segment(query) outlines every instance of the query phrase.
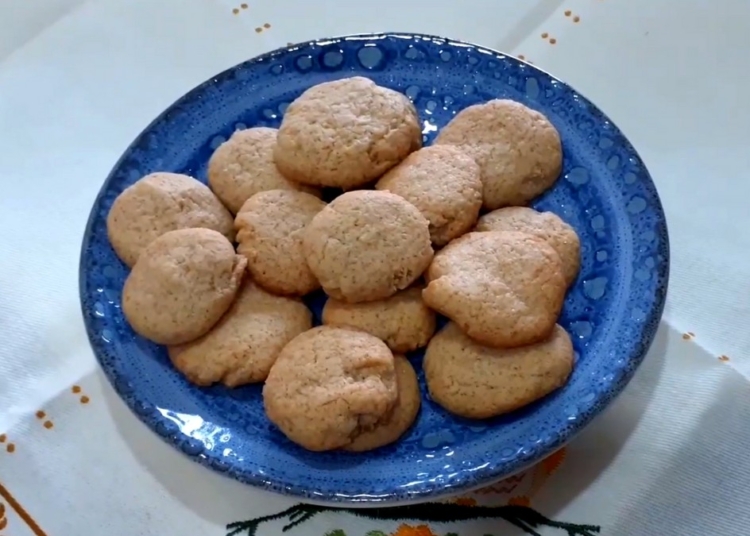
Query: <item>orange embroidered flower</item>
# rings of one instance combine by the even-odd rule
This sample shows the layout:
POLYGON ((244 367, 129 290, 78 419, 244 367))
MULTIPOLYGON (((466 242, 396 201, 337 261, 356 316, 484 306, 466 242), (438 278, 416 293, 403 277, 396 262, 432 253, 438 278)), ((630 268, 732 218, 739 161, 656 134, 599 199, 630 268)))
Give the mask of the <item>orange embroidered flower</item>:
POLYGON ((509 499, 508 504, 514 506, 519 506, 530 507, 530 498, 526 496, 517 496, 509 499))
POLYGON ((470 497, 462 497, 455 500, 454 504, 462 506, 468 506, 472 507, 477 505, 477 503, 475 499, 470 497))
POLYGON ((392 536, 438 536, 434 533, 433 533, 429 527, 425 525, 419 525, 415 527, 408 525, 400 525, 395 533, 392 534, 392 536))

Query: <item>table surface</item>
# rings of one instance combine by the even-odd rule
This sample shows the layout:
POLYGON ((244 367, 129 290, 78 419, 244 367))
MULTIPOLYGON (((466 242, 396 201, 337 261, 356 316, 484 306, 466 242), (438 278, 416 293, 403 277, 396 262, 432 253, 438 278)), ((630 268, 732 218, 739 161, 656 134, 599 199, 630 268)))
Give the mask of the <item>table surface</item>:
MULTIPOLYGON (((696 423, 723 438, 731 430, 740 441, 742 419, 736 401, 748 396, 746 377, 750 377, 750 274, 747 193, 750 188, 750 107, 746 47, 750 2, 727 0, 711 4, 698 0, 652 2, 645 0, 473 0, 442 4, 425 0, 364 2, 286 0, 279 3, 217 0, 17 0, 0 5, 0 175, 4 189, 0 201, 0 448, 0 535, 22 534, 131 534, 119 519, 132 515, 143 534, 194 533, 196 525, 211 534, 246 510, 247 490, 186 464, 152 437, 122 407, 100 375, 85 337, 78 304, 77 276, 80 239, 91 204, 107 173, 127 145, 151 119, 189 89, 223 69, 268 50, 312 38, 380 30, 413 31, 471 41, 521 57, 571 84, 606 112, 638 149, 657 185, 667 215, 672 251, 670 291, 656 351, 666 356, 658 370, 649 365, 622 397, 636 405, 639 395, 670 408, 681 403, 684 415, 645 407, 629 428, 642 435, 622 436, 614 415, 631 412, 621 404, 597 422, 598 431, 587 431, 589 441, 618 436, 610 461, 632 455, 632 476, 617 472, 617 486, 643 488, 635 482, 668 462, 653 457, 654 467, 642 467, 649 456, 666 456, 677 443, 710 448, 695 440, 696 423), (83 491, 115 477, 131 496, 124 500, 83 491), (184 492, 192 486, 187 474, 231 497, 218 505, 202 491, 184 492), (145 523, 141 506, 143 501, 177 504, 150 513, 145 523), (676 425, 661 449, 650 433, 663 428, 676 425), (707 423, 702 419, 719 399, 736 409, 718 411, 707 423), (41 490, 39 482, 49 477, 64 494, 41 490), (163 473, 175 463, 186 476, 182 479, 163 473), (647 456, 631 450, 636 445, 657 445, 647 456), (82 456, 95 468, 83 477, 82 456), (57 515, 67 509, 86 511, 81 516, 57 515), (96 419, 98 429, 74 428, 96 419), (84 442, 107 448, 84 450, 84 442), (677 393, 689 384, 692 397, 677 393)), ((750 507, 739 508, 730 497, 746 495, 738 480, 712 512, 724 512, 679 528, 685 511, 677 510, 664 534, 735 534, 737 519, 750 520, 750 507)), ((576 497, 551 510, 566 513, 590 512, 599 524, 601 512, 623 512, 604 485, 606 472, 601 466, 576 489, 576 497)), ((627 534, 645 517, 614 514, 605 534, 627 534)), ((732 458, 733 476, 714 467, 712 474, 735 479, 750 463, 732 458)), ((602 457, 580 438, 569 448, 584 457, 602 457)), ((288 506, 284 498, 265 498, 269 511, 288 506)))

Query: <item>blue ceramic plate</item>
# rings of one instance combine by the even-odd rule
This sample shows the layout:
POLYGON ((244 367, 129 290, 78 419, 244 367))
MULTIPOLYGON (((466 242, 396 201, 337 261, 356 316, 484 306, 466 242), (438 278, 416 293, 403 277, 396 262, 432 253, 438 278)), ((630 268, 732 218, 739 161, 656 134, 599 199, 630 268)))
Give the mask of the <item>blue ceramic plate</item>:
MULTIPOLYGON (((379 34, 326 39, 274 51, 223 72, 185 95, 148 126, 126 151, 105 182, 92 210, 82 245, 80 283, 82 309, 92 347, 106 375, 129 408, 159 436, 196 461, 248 484, 309 500, 345 503, 392 503, 433 498, 489 483, 538 461, 570 440, 625 387, 651 344, 662 313, 668 281, 668 233, 656 188, 636 151, 604 114, 576 91, 538 69, 509 56, 477 46, 429 36, 405 34, 379 34), (366 454, 310 453, 290 443, 264 416, 260 385, 231 390, 222 387, 200 388, 192 386, 171 367, 165 349, 133 334, 120 310, 121 290, 128 270, 117 258, 107 239, 105 218, 116 196, 146 173, 163 170, 187 173, 205 181, 206 164, 212 151, 236 129, 254 126, 278 126, 288 104, 311 85, 359 74, 410 96, 420 112, 426 144, 462 107, 499 97, 515 99, 546 114, 562 134, 565 171, 555 187, 533 203, 537 209, 553 211, 575 227, 582 241, 582 269, 575 285, 568 294, 560 322, 573 336, 578 361, 568 385, 550 396, 512 415, 478 423, 452 417, 427 398, 419 353, 412 356, 426 401, 416 424, 397 444, 366 454)), ((318 318, 323 298, 315 295, 308 300, 318 318)))

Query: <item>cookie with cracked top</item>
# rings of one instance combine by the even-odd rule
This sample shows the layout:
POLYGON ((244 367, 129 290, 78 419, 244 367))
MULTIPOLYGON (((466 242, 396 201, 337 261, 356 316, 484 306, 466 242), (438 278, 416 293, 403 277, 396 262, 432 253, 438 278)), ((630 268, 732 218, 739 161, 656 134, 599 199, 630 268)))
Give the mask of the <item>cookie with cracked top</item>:
POLYGON ((559 316, 565 296, 566 284, 559 255, 546 241, 533 235, 516 232, 473 232, 453 241, 436 255, 427 272, 428 285, 422 293, 426 304, 454 321, 472 338, 483 344, 495 347, 515 347, 539 342, 549 336, 559 316))
POLYGON ((524 205, 551 187, 561 174, 563 157, 561 139, 556 129, 544 115, 520 103, 507 99, 495 99, 485 103, 469 106, 457 114, 439 133, 435 141, 436 145, 446 144, 459 147, 468 153, 479 164, 483 186, 483 206, 490 211, 505 206, 524 205))
POLYGON ((372 335, 348 328, 319 326, 297 336, 284 347, 271 369, 263 389, 263 401, 268 418, 293 442, 309 450, 322 451, 345 447, 364 431, 372 429, 389 416, 397 401, 398 395, 394 356, 384 343, 372 335))

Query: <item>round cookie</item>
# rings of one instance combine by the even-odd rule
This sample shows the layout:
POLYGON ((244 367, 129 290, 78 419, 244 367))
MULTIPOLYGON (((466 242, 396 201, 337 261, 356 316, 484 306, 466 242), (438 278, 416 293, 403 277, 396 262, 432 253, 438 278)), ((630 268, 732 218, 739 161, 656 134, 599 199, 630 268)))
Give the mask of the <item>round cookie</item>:
POLYGON ((231 388, 264 380, 282 348, 292 339, 312 327, 312 317, 310 311, 300 299, 276 296, 266 292, 248 280, 240 289, 231 307, 211 330, 200 338, 185 344, 168 347, 168 353, 173 365, 193 383, 200 386, 208 386, 219 382, 231 388))
POLYGON ((288 106, 279 130, 274 155, 275 164, 283 174, 294 181, 315 186, 337 187, 350 190, 371 182, 402 160, 411 152, 421 147, 422 138, 421 127, 415 107, 406 96, 393 90, 378 86, 366 77, 353 77, 319 84, 310 88, 288 106))
POLYGON ((154 240, 168 231, 191 228, 206 228, 215 230, 227 237, 230 241, 234 241, 233 219, 231 215, 207 186, 190 176, 174 173, 160 172, 147 175, 123 191, 114 201, 107 217, 107 230, 110 243, 120 259, 130 267, 134 265, 142 251, 154 240))
POLYGON ((471 337, 483 344, 495 347, 516 347, 541 341, 549 335, 556 322, 562 307, 566 289, 560 258, 552 247, 544 240, 529 234, 514 232, 472 232, 454 241, 436 255, 428 270, 428 284, 422 294, 426 304, 454 321, 471 337))
POLYGON ((480 232, 493 231, 516 231, 534 235, 547 241, 557 252, 562 262, 562 267, 567 286, 571 285, 575 280, 580 269, 580 240, 575 230, 558 216, 551 212, 540 212, 527 207, 507 207, 488 213, 481 217, 477 223, 475 230, 480 232))
POLYGON ((476 222, 482 203, 482 185, 479 168, 475 161, 461 149, 450 145, 435 145, 423 148, 409 155, 405 160, 385 174, 375 185, 376 190, 386 190, 401 196, 418 208, 430 223, 430 234, 433 243, 439 246, 445 245, 451 240, 469 231, 476 222))
POLYGON ((421 288, 411 287, 383 300, 354 304, 348 304, 332 298, 327 300, 322 313, 322 323, 328 325, 349 326, 369 333, 384 341, 394 353, 406 353, 425 346, 435 331, 436 323, 435 313, 425 305, 422 299, 421 288))
POLYGON ((216 195, 234 215, 238 212, 245 201, 257 193, 269 190, 300 190, 316 195, 320 194, 314 189, 291 181, 282 175, 274 163, 273 154, 277 136, 277 129, 265 127, 255 127, 235 131, 230 138, 218 147, 209 159, 207 171, 208 183, 216 195))
POLYGON ((350 303, 354 303, 384 299, 409 286, 418 279, 430 263, 433 255, 427 221, 417 208, 399 196, 385 191, 362 190, 342 194, 316 215, 305 231, 303 238, 303 247, 308 265, 326 293, 333 298, 350 303))
POLYGON ((247 269, 257 283, 270 292, 285 295, 304 295, 320 287, 318 281, 308 267, 302 248, 302 238, 304 231, 315 215, 327 206, 324 202, 308 193, 284 190, 271 190, 255 194, 245 202, 235 220, 238 244, 237 252, 247 258, 247 269))
POLYGON ((246 265, 244 257, 236 254, 232 245, 224 236, 213 230, 197 228, 168 231, 146 247, 126 279, 122 294, 122 311, 135 332, 155 343, 169 345, 181 344, 194 340, 208 332, 230 307, 240 286, 246 265))
POLYGON ((510 349, 497 349, 483 346, 470 339, 454 323, 450 323, 431 340, 424 357, 423 368, 431 399, 451 413, 462 417, 474 419, 485 419, 513 411, 540 399, 565 384, 573 368, 574 362, 574 353, 570 337, 562 327, 556 324, 549 338, 536 344, 510 349))
POLYGON ((309 450, 322 451, 340 448, 349 444, 364 431, 372 428, 389 415, 397 400, 398 394, 393 354, 384 343, 375 337, 363 332, 346 328, 320 326, 298 335, 283 348, 269 374, 263 389, 263 401, 268 418, 292 441, 309 450))
POLYGON ((515 101, 504 99, 496 99, 488 102, 467 107, 456 115, 438 134, 434 143, 458 146, 467 152, 479 164, 483 186, 483 205, 486 209, 491 210, 510 205, 523 205, 551 187, 560 175, 562 167, 562 147, 559 133, 545 116, 515 101))
POLYGON ((396 356, 394 360, 398 394, 398 399, 388 418, 377 424, 373 429, 361 432, 351 443, 345 446, 344 450, 352 452, 362 452, 376 449, 396 441, 409 429, 416 419, 421 405, 421 399, 417 376, 410 362, 404 356, 396 356))

